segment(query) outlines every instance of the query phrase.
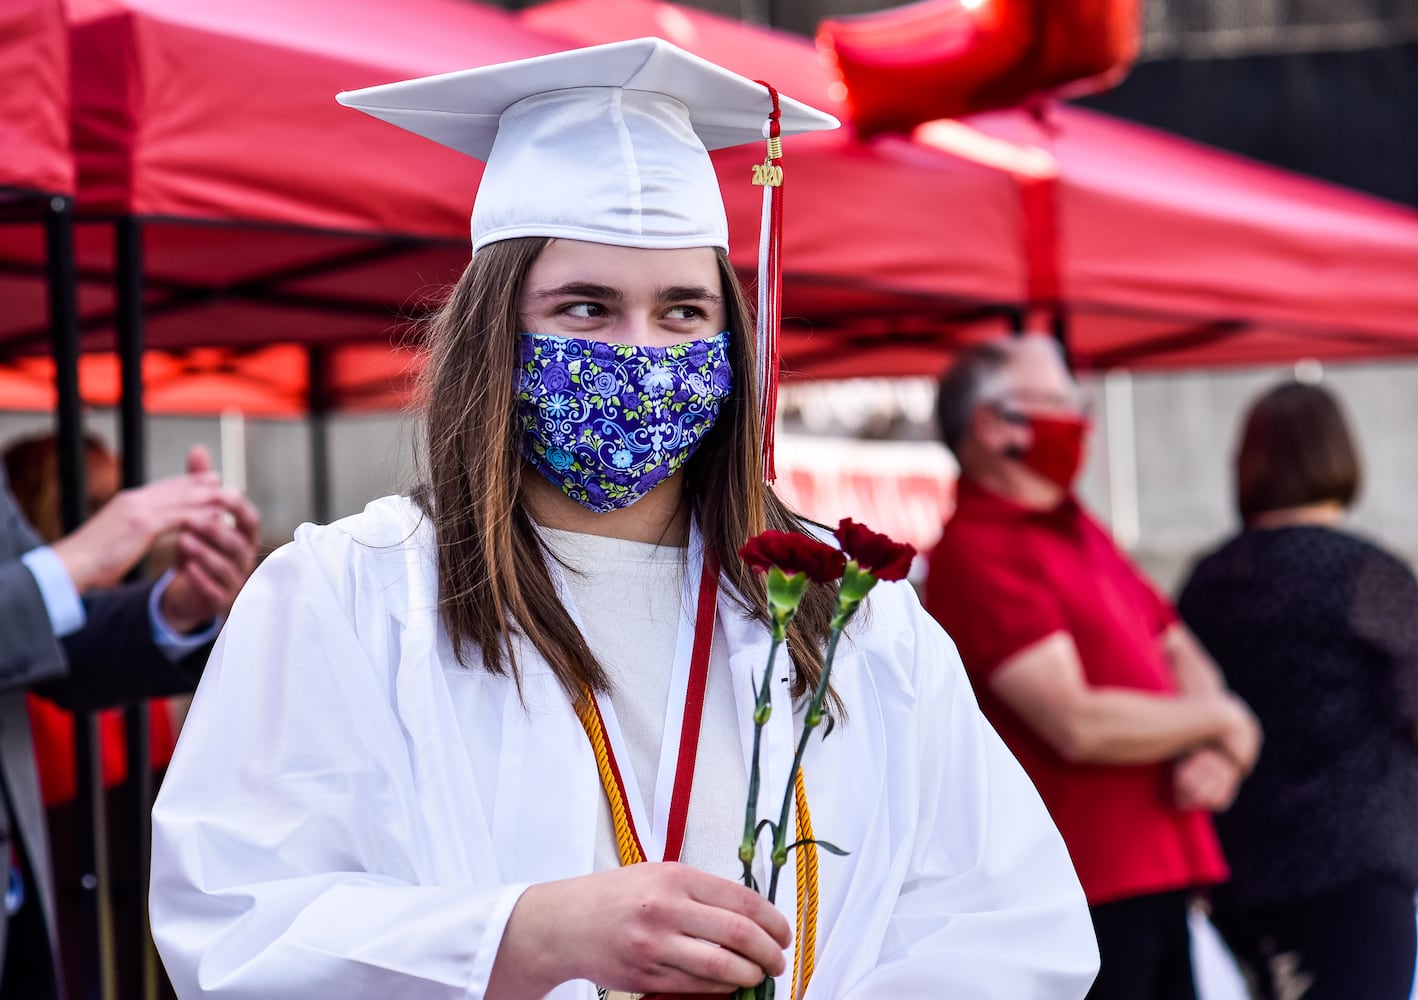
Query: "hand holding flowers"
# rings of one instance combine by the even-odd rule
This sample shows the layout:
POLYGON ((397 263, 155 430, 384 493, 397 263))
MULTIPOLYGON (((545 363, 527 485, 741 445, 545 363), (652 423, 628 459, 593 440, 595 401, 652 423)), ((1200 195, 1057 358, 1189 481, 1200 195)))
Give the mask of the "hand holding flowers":
MULTIPOLYGON (((845 626, 878 580, 898 581, 907 575, 915 550, 851 520, 843 519, 834 533, 841 550, 803 534, 768 531, 758 535, 741 548, 739 554, 754 571, 766 574, 767 599, 772 629, 772 643, 753 712, 755 726, 743 838, 739 850, 745 886, 758 889, 752 871, 758 838, 765 825, 772 832, 771 870, 767 898, 775 901, 779 875, 790 850, 813 844, 838 855, 846 852, 818 838, 787 843, 787 822, 801 763, 810 735, 821 724, 837 645, 845 626), (838 599, 821 676, 808 704, 777 823, 767 820, 757 824, 761 735, 771 713, 770 686, 776 655, 809 584, 828 584, 838 582, 838 599)), ((772 1000, 775 982, 767 977, 756 987, 739 991, 739 1000, 772 1000)))

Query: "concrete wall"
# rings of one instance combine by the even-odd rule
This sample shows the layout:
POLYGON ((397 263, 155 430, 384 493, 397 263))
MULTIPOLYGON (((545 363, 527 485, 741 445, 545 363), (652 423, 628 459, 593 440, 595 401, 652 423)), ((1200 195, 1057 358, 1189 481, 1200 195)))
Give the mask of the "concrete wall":
MULTIPOLYGON (((1152 374, 1131 379, 1135 415, 1138 527, 1135 556, 1168 591, 1176 589, 1194 557, 1236 529, 1232 469, 1241 421, 1251 399, 1280 380, 1293 377, 1295 369, 1279 367, 1228 372, 1152 374)), ((1360 450, 1364 479, 1350 525, 1411 559, 1418 555, 1418 415, 1418 365, 1409 362, 1325 366, 1322 382, 1340 398, 1360 450)), ((1103 515, 1115 516, 1109 493, 1109 457, 1103 443, 1107 428, 1106 404, 1083 496, 1103 515)))

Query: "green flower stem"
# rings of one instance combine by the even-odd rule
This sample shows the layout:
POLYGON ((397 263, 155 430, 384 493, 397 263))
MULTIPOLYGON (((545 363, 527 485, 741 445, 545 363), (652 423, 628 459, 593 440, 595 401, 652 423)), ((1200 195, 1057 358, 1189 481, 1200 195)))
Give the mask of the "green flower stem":
POLYGON ((734 993, 734 1000, 773 1000, 775 993, 776 982, 770 977, 766 977, 760 983, 752 987, 741 987, 734 993))
POLYGON ((805 573, 787 574, 775 567, 768 572, 765 585, 772 625, 772 643, 766 667, 757 693, 754 714, 754 735, 743 836, 739 849, 739 855, 743 868, 743 882, 746 887, 756 889, 752 874, 752 864, 756 853, 757 831, 757 809, 760 780, 760 757, 762 730, 771 715, 771 683, 775 659, 779 648, 785 641, 788 627, 798 608, 809 581, 805 573))
POLYGON ((793 798, 795 782, 809 738, 822 719, 822 705, 825 699, 836 649, 842 632, 842 627, 835 618, 821 676, 805 714, 804 723, 787 780, 778 825, 774 832, 774 844, 771 858, 772 864, 769 888, 767 897, 770 902, 774 902, 781 869, 786 862, 787 824, 789 811, 793 798))
POLYGON ((754 714, 754 733, 743 839, 739 848, 739 856, 743 866, 743 882, 746 887, 753 889, 752 865, 756 850, 757 807, 760 781, 760 749, 763 728, 771 714, 770 696, 773 667, 777 652, 783 641, 775 622, 774 635, 767 663, 757 695, 754 714))
POLYGON ((849 561, 846 567, 839 588, 837 609, 831 622, 830 640, 826 653, 821 677, 805 714, 803 727, 788 776, 778 825, 775 831, 770 882, 767 898, 774 903, 781 870, 787 859, 787 827, 788 815, 793 798, 796 779, 809 738, 822 720, 823 714, 822 708, 829 686, 830 677, 838 643, 847 623, 877 581, 871 572, 860 568, 856 561, 849 561))

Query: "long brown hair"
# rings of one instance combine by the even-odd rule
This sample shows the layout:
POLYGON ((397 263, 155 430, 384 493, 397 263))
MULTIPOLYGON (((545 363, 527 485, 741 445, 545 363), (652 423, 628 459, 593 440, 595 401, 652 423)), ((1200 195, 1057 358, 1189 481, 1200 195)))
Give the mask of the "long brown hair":
MULTIPOLYGON (((514 378, 520 295, 527 273, 548 239, 526 238, 494 242, 476 253, 442 309, 429 321, 430 359, 426 371, 422 487, 414 495, 434 526, 437 546, 440 612, 457 658, 465 664, 470 645, 477 647, 484 669, 521 681, 511 638, 523 635, 549 664, 572 698, 579 699, 584 689, 608 690, 609 680, 559 598, 545 564, 542 547, 523 502, 523 476, 538 474, 521 458, 514 378)), ((761 450, 752 313, 726 254, 717 253, 729 318, 733 393, 722 403, 720 414, 685 469, 685 495, 709 553, 717 556, 738 602, 755 618, 768 622, 764 583, 737 556, 738 547, 761 530, 802 531, 802 523, 761 479, 761 450)), ((795 670, 794 697, 810 692, 819 679, 836 596, 830 588, 811 588, 789 632, 788 644, 795 670)))

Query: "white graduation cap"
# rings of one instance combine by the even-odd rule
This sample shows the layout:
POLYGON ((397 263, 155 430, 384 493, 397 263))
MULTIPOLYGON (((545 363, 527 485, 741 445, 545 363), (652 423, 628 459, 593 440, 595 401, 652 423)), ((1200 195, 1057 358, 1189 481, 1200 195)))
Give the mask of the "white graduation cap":
POLYGON ((642 38, 341 93, 337 101, 486 162, 472 213, 473 250, 510 237, 544 236, 640 248, 728 247, 727 224, 720 187, 707 151, 768 139, 768 153, 756 182, 764 183, 763 230, 760 237, 758 330, 760 405, 765 431, 765 478, 772 479, 772 430, 776 400, 779 308, 782 156, 780 136, 839 127, 837 119, 656 38, 642 38))
MULTIPOLYGON (((487 162, 472 214, 473 250, 497 240, 523 236, 549 236, 636 247, 727 246, 727 225, 718 182, 706 151, 761 140, 774 102, 769 89, 656 38, 641 38, 342 93, 339 102, 487 162)), ((836 118, 788 98, 779 98, 782 134, 836 128, 836 118)))

